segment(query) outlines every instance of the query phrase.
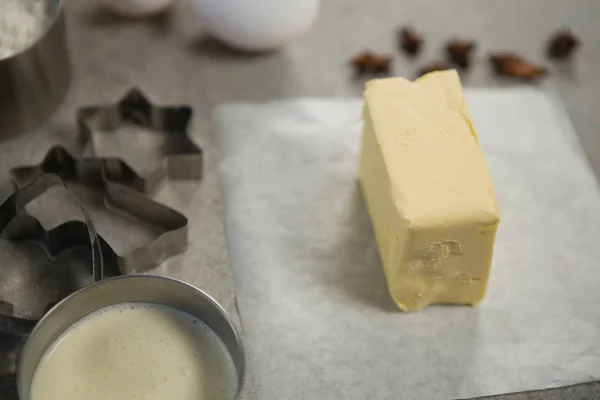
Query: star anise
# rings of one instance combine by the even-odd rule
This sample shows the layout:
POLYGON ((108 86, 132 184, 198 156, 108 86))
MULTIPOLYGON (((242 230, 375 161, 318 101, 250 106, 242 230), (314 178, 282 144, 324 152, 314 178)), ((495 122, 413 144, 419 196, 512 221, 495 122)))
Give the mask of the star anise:
POLYGON ((367 50, 356 55, 351 59, 350 64, 358 74, 389 74, 391 70, 392 60, 390 56, 386 54, 374 52, 367 50))
POLYGON ((470 63, 471 55, 473 51, 476 47, 476 42, 467 40, 457 39, 453 39, 446 45, 446 49, 447 57, 449 61, 463 69, 468 69, 470 63))
POLYGON ((526 80, 534 80, 546 75, 547 71, 544 67, 534 64, 528 61, 521 56, 517 54, 505 52, 506 53, 494 53, 490 55, 490 61, 496 73, 501 76, 520 78, 526 80))
POLYGON ((428 64, 421 68, 418 72, 418 76, 422 76, 424 75, 432 72, 445 70, 449 68, 448 64, 443 61, 435 61, 428 64))
POLYGON ((398 34, 398 45, 407 55, 414 56, 418 54, 423 44, 423 39, 410 27, 404 27, 399 30, 398 34))
POLYGON ((547 51, 548 57, 558 60, 562 60, 570 58, 570 57, 577 48, 579 46, 580 42, 578 38, 574 36, 572 32, 568 30, 564 30, 556 33, 551 37, 547 47, 547 51))

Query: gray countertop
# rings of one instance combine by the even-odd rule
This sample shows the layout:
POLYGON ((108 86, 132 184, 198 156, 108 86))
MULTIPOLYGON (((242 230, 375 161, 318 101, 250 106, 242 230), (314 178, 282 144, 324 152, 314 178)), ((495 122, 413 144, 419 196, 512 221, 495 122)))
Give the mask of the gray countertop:
MULTIPOLYGON (((511 84, 494 78, 488 66, 486 52, 493 50, 515 50, 535 61, 544 61, 545 42, 553 31, 568 25, 582 39, 582 47, 571 64, 559 67, 550 64, 550 76, 541 84, 558 92, 566 106, 596 174, 600 173, 600 139, 595 131, 600 122, 600 80, 592 64, 600 61, 600 2, 585 0, 456 0, 452 2, 439 0, 324 0, 319 20, 309 34, 281 52, 256 56, 244 55, 228 50, 205 36, 189 0, 179 0, 171 13, 155 20, 129 21, 114 17, 98 8, 96 1, 71 1, 66 4, 70 45, 74 74, 70 91, 64 103, 50 121, 51 132, 44 141, 74 144, 73 121, 75 107, 84 104, 115 101, 131 86, 139 86, 158 102, 191 104, 194 108, 193 137, 206 151, 205 179, 194 193, 194 204, 179 200, 177 195, 158 195, 159 200, 176 205, 187 215, 194 214, 189 243, 200 257, 178 256, 155 272, 182 278, 205 289, 226 307, 231 314, 236 315, 221 212, 221 200, 216 172, 218 154, 210 117, 215 105, 232 101, 263 101, 279 98, 305 96, 343 97, 361 95, 363 81, 354 79, 346 63, 354 53, 365 48, 394 53, 394 74, 413 77, 419 66, 440 57, 443 43, 454 35, 477 39, 479 45, 477 62, 463 79, 466 86, 494 86, 511 84), (404 24, 411 24, 424 35, 426 42, 423 54, 415 61, 406 59, 395 50, 395 29, 404 24), (191 269, 189 263, 198 263, 198 269, 191 269)), ((574 400, 600 398, 600 382, 560 389, 492 397, 505 400, 546 399, 567 399, 574 400)), ((255 399, 251 377, 245 399, 255 399)), ((40 159, 46 149, 41 149, 31 156, 40 159)), ((0 390, 0 399, 13 399, 0 390)))

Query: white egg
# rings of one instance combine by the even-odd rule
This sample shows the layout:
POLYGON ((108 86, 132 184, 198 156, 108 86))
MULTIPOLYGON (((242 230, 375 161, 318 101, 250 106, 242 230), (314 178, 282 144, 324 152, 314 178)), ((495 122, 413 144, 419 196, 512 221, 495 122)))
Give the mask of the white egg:
POLYGON ((313 23, 317 16, 319 7, 319 0, 194 0, 198 8, 203 27, 214 37, 235 48, 250 51, 261 51, 275 49, 288 43, 307 31, 313 23))
POLYGON ((148 17, 159 13, 165 10, 173 4, 174 0, 102 0, 103 3, 107 8, 116 13, 124 16, 137 18, 148 17))

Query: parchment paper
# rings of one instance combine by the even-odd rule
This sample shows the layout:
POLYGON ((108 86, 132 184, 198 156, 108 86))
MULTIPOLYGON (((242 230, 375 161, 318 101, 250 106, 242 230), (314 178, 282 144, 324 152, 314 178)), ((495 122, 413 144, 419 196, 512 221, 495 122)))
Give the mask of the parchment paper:
POLYGON ((549 96, 533 89, 469 90, 466 97, 490 168, 502 214, 488 295, 477 309, 457 306, 434 306, 415 314, 400 313, 389 298, 369 219, 355 180, 360 136, 361 100, 300 100, 259 105, 241 104, 222 106, 216 113, 222 152, 221 176, 225 199, 229 249, 240 310, 260 399, 416 399, 420 400, 463 398, 560 386, 600 378, 600 191, 562 108, 549 96))

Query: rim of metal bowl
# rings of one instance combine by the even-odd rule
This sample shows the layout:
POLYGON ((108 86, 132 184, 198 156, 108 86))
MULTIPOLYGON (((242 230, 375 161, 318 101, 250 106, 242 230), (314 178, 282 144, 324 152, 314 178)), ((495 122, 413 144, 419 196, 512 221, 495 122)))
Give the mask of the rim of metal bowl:
POLYGON ((28 46, 8 56, 0 58, 0 63, 16 58, 32 49, 35 46, 45 37, 47 36, 57 23, 61 17, 63 13, 63 6, 64 0, 44 0, 49 10, 47 11, 46 18, 48 18, 48 22, 45 27, 41 34, 34 39, 28 46))
POLYGON ((245 386, 246 379, 246 354, 243 342, 239 333, 232 321, 225 310, 212 296, 200 289, 188 283, 178 279, 162 276, 143 274, 136 275, 126 275, 108 278, 98 282, 89 285, 74 292, 56 304, 39 320, 27 339, 17 363, 16 375, 17 393, 20 399, 22 399, 21 387, 22 383, 21 371, 23 359, 22 355, 29 342, 31 337, 35 334, 42 322, 46 320, 55 309, 57 309, 74 297, 92 287, 108 284, 113 281, 118 280, 146 278, 168 281, 179 284, 197 292, 208 300, 222 315, 230 326, 234 334, 236 343, 239 347, 241 354, 241 361, 240 372, 236 371, 238 374, 238 386, 234 398, 234 400, 239 398, 245 386))

